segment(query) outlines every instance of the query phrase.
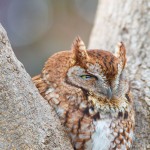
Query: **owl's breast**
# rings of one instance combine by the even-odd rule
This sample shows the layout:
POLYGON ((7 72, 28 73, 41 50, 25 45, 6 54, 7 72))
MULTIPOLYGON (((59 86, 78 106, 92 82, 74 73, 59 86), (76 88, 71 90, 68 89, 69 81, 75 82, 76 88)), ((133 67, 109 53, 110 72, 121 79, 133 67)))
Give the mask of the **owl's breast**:
POLYGON ((107 119, 103 120, 95 121, 93 123, 95 127, 95 132, 92 134, 91 139, 91 146, 88 145, 88 142, 86 147, 88 148, 87 149, 89 148, 87 147, 91 147, 92 150, 109 150, 111 144, 114 139, 114 135, 112 133, 112 129, 110 128, 111 122, 111 120, 109 119, 105 120, 107 119))
MULTIPOLYGON (((133 135, 133 131, 134 125, 133 115, 132 111, 130 112, 125 111, 124 113, 122 112, 116 112, 112 114, 110 112, 98 111, 94 108, 90 102, 88 104, 88 101, 84 100, 84 96, 82 97, 79 95, 81 91, 75 92, 76 93, 71 95, 64 91, 61 95, 58 91, 59 89, 53 87, 49 87, 45 93, 45 97, 53 108, 57 111, 56 112, 60 118, 61 121, 64 125, 69 136, 70 136, 71 142, 75 150, 118 150, 116 149, 125 150, 129 150, 131 147, 133 135)), ((65 90, 67 91, 67 87, 65 90)))
POLYGON ((102 119, 104 120, 93 121, 94 127, 95 129, 91 136, 91 139, 85 143, 85 149, 88 150, 117 150, 115 149, 122 150, 128 150, 130 149, 132 145, 133 133, 132 122, 128 120, 122 120, 102 119))

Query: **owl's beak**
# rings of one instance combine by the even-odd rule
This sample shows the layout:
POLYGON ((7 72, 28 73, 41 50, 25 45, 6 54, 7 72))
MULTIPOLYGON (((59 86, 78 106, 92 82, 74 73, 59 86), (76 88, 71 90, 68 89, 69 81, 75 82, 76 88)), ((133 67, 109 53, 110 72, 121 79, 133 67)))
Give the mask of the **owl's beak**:
POLYGON ((107 89, 107 98, 110 99, 112 98, 112 91, 110 87, 107 89))

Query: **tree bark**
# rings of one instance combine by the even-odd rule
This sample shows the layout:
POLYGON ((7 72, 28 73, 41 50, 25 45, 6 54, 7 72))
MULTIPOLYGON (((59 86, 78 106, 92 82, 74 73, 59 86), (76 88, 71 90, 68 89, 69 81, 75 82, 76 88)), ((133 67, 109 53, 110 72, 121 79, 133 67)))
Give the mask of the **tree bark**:
POLYGON ((34 86, 30 77, 25 70, 23 65, 18 61, 13 52, 5 31, 0 24, 0 149, 5 150, 17 149, 18 150, 39 150, 43 149, 48 150, 71 150, 72 148, 70 141, 63 130, 64 130, 59 121, 56 114, 49 105, 48 102, 43 99, 38 92, 35 86, 34 86))
POLYGON ((131 82, 131 88, 134 96, 135 116, 136 125, 135 128, 135 138, 133 148, 135 150, 150 150, 150 1, 146 0, 140 0, 136 1, 128 0, 99 0, 99 3, 96 16, 95 23, 90 39, 89 46, 90 49, 97 48, 101 48, 106 50, 109 49, 113 51, 114 47, 119 41, 123 41, 125 43, 127 50, 127 54, 128 64, 127 69, 129 74, 129 78, 131 82))

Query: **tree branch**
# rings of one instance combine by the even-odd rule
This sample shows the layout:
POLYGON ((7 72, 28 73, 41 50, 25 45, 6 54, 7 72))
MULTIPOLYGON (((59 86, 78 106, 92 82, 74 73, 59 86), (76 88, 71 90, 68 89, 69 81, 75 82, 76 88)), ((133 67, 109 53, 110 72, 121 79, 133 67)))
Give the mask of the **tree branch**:
POLYGON ((0 149, 19 149, 23 150, 32 149, 39 150, 37 149, 63 150, 72 149, 70 141, 64 132, 63 128, 60 124, 59 120, 52 109, 49 105, 47 101, 42 98, 33 84, 30 76, 26 72, 23 65, 18 61, 13 52, 5 31, 0 24, 0 149))

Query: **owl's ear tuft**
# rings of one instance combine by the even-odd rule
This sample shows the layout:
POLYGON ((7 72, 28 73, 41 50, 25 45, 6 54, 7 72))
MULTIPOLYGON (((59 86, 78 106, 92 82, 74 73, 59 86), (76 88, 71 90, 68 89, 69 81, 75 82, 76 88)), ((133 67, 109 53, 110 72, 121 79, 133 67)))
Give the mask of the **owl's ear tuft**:
POLYGON ((81 38, 78 36, 78 38, 77 36, 73 42, 72 46, 72 50, 74 55, 75 60, 77 61, 84 60, 88 58, 88 56, 85 45, 81 38))
POLYGON ((126 50, 125 46, 123 42, 119 42, 117 46, 115 51, 115 55, 118 59, 120 64, 121 64, 123 70, 126 64, 126 50))

